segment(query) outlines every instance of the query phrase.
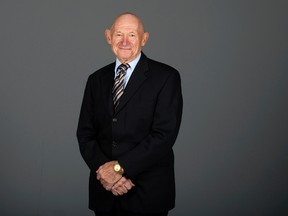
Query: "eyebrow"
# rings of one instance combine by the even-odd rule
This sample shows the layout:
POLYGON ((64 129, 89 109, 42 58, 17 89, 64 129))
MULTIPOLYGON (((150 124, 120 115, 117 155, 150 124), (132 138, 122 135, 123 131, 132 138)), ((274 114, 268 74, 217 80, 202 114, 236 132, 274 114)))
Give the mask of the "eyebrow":
MULTIPOLYGON (((123 33, 123 31, 117 30, 118 31, 114 31, 114 33, 123 33)), ((127 33, 129 34, 134 33, 134 34, 138 32, 136 31, 131 31, 127 33)))

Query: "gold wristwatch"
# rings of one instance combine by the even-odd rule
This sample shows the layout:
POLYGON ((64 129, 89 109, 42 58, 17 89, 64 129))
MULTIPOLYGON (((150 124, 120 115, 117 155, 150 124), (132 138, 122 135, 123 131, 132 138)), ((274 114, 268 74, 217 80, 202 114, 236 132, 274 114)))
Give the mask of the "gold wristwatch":
POLYGON ((124 171, 123 169, 118 162, 119 161, 115 161, 114 170, 115 172, 121 175, 123 175, 124 171))

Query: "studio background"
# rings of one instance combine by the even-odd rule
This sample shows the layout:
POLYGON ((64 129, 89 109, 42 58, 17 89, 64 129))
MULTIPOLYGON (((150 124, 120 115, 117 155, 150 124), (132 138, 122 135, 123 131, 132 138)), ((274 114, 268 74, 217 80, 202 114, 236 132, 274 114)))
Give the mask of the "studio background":
POLYGON ((104 38, 104 29, 110 26, 116 15, 128 11, 138 14, 143 20, 150 37, 144 51, 148 57, 174 66, 181 73, 184 102, 183 121, 175 148, 176 164, 177 198, 176 207, 169 215, 174 216, 204 216, 219 215, 223 216, 288 215, 288 156, 288 53, 288 2, 283 0, 218 1, 200 0, 155 1, 125 0, 120 1, 72 0, 34 0, 20 1, 1 0, 0 7, 0 142, 0 216, 59 216, 94 215, 88 208, 88 169, 80 155, 76 138, 76 128, 85 84, 89 74, 114 60, 114 56, 104 38))

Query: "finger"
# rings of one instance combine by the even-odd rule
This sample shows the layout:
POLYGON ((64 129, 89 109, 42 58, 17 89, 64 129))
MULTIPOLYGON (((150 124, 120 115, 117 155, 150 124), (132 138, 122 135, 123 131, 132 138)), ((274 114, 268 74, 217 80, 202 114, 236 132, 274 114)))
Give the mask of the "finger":
POLYGON ((100 176, 98 172, 96 179, 97 177, 97 180, 100 180, 100 176))
POLYGON ((105 189, 108 188, 111 190, 111 189, 113 185, 108 183, 105 181, 103 181, 102 185, 105 189))
POLYGON ((124 184, 115 184, 112 188, 112 190, 118 191, 116 192, 120 195, 122 195, 128 192, 128 190, 125 186, 124 184))
POLYGON ((131 181, 130 181, 133 188, 135 185, 132 181, 131 181))
POLYGON ((117 196, 118 196, 118 194, 116 190, 111 190, 114 195, 117 196))
POLYGON ((111 189, 111 192, 114 194, 120 195, 120 194, 121 190, 120 192, 119 188, 115 188, 114 185, 111 189))
POLYGON ((96 172, 97 173, 101 170, 103 166, 100 166, 96 172))
POLYGON ((111 191, 112 188, 108 186, 103 187, 108 191, 111 191))
MULTIPOLYGON (((133 185, 128 184, 124 184, 124 187, 128 190, 131 190, 132 186, 133 185)), ((127 191, 127 192, 128 192, 129 191, 127 191)))
POLYGON ((118 193, 120 189, 121 191, 121 185, 118 181, 117 183, 113 185, 112 189, 116 190, 118 193))
POLYGON ((122 192, 126 193, 135 185, 132 183, 133 182, 129 180, 124 177, 122 177, 122 179, 114 185, 118 189, 122 190, 122 192))
POLYGON ((123 194, 124 194, 128 192, 128 190, 125 186, 124 184, 120 189, 123 194))
POLYGON ((100 179, 100 183, 105 187, 107 186, 107 183, 102 179, 100 179))
POLYGON ((129 184, 133 187, 136 185, 129 179, 128 180, 129 184))
POLYGON ((97 174, 97 178, 98 180, 102 178, 103 178, 103 171, 102 170, 98 170, 97 174))

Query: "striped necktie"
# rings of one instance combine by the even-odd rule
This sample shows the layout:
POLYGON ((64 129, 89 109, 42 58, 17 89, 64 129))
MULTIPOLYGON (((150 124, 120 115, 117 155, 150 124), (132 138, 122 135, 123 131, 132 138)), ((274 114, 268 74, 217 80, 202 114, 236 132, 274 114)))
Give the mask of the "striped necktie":
POLYGON ((120 102, 120 98, 122 95, 124 91, 124 78, 126 74, 127 69, 130 67, 129 64, 121 64, 117 69, 116 76, 114 84, 112 91, 112 95, 113 99, 114 109, 116 110, 120 102))

